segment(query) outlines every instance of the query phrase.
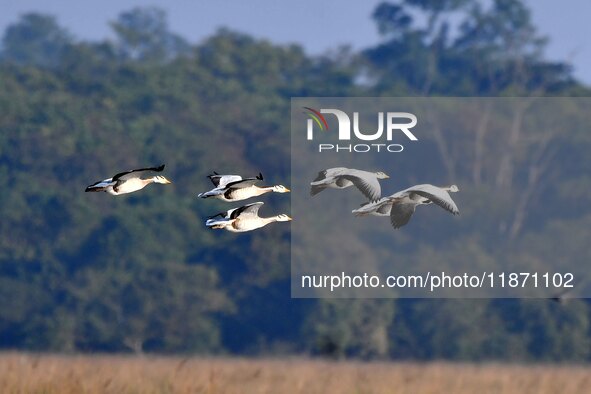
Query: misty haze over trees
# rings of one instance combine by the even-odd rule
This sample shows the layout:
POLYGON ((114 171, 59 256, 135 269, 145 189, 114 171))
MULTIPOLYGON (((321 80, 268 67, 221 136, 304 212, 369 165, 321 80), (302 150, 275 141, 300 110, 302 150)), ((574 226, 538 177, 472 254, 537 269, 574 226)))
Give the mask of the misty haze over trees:
MULTIPOLYGON (((209 186, 205 176, 212 171, 251 174, 262 172, 269 183, 289 185, 290 96, 590 96, 590 90, 572 78, 570 65, 544 60, 545 39, 538 34, 521 0, 494 0, 486 7, 476 0, 403 0, 379 4, 372 16, 382 40, 358 53, 341 47, 324 56, 310 56, 298 45, 282 46, 223 29, 199 44, 190 43, 170 30, 164 10, 139 7, 120 14, 112 23, 114 41, 81 42, 50 15, 27 13, 4 31, 0 55, 0 212, 0 348, 79 352, 166 352, 234 354, 304 354, 402 359, 438 359, 591 360, 591 309, 586 300, 572 300, 565 306, 546 300, 361 300, 303 300, 290 298, 289 226, 279 226, 241 235, 213 233, 203 226, 204 217, 229 207, 225 203, 196 200, 196 193, 209 186), (175 184, 120 198, 83 192, 86 185, 123 169, 166 163, 166 174, 175 184)), ((462 209, 480 212, 479 222, 488 223, 486 234, 464 234, 442 259, 494 259, 501 250, 532 259, 589 262, 591 163, 589 133, 564 136, 563 130, 526 137, 516 128, 495 136, 487 134, 485 114, 472 135, 454 136, 454 141, 474 151, 471 162, 458 161, 453 149, 436 129, 431 158, 422 158, 426 167, 441 168, 447 179, 466 186, 462 209), (495 187, 508 191, 498 210, 488 208, 487 191, 495 187), (552 220, 536 222, 538 211, 550 209, 552 220), (496 249, 485 248, 481 236, 495 239, 496 249), (490 157, 491 147, 503 145, 502 154, 490 157), (529 186, 526 190, 517 189, 518 179, 529 186), (570 177, 557 178, 557 168, 570 177)), ((265 201, 271 212, 290 212, 287 199, 272 195, 265 201)), ((404 252, 407 259, 430 258, 429 249, 408 247, 404 252)), ((412 181, 403 167, 395 172, 401 185, 412 181)), ((410 239, 418 238, 424 228, 405 227, 410 239)), ((435 243, 447 242, 446 234, 428 234, 435 243)))

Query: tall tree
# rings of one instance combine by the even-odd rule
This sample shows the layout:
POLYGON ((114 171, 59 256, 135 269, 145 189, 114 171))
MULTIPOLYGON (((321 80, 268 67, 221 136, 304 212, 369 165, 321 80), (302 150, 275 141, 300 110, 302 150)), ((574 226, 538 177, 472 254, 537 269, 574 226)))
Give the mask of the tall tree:
POLYGON ((2 60, 21 65, 33 65, 43 67, 56 67, 68 46, 72 44, 73 38, 66 30, 59 26, 54 16, 37 13, 28 13, 23 15, 17 23, 8 26, 4 34, 2 41, 2 51, 1 56, 2 60))
POLYGON ((120 55, 125 59, 136 60, 146 62, 165 62, 170 60, 182 53, 188 52, 189 46, 184 39, 170 31, 164 10, 153 7, 138 7, 128 11, 121 13, 116 21, 112 22, 111 25, 117 35, 118 40, 116 44, 119 50, 120 55))

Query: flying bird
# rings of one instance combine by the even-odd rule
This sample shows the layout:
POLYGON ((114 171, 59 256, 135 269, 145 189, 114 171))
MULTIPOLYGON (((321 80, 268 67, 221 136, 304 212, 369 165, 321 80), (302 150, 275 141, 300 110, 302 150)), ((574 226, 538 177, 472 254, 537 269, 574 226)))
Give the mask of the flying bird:
POLYGON ((578 283, 571 285, 573 287, 566 287, 560 292, 549 298, 553 301, 562 305, 567 304, 571 299, 580 298, 586 298, 580 294, 585 292, 577 289, 585 290, 589 289, 587 288, 589 277, 585 276, 584 275, 583 279, 578 281, 578 283))
POLYGON ((256 177, 248 178, 243 178, 238 175, 221 175, 215 172, 208 176, 215 187, 210 191, 197 194, 201 198, 207 198, 211 197, 220 199, 224 201, 239 201, 271 192, 282 193, 290 192, 289 189, 282 185, 278 185, 266 187, 261 187, 254 185, 263 180, 263 176, 260 172, 256 177))
POLYGON ((85 192, 99 192, 103 191, 113 195, 118 195, 130 193, 140 190, 152 183, 167 184, 173 183, 163 176, 150 176, 146 178, 142 178, 143 175, 152 172, 162 172, 165 166, 164 164, 158 167, 155 167, 136 169, 119 173, 112 177, 95 183, 89 186, 85 190, 85 192))
POLYGON ((413 186, 387 197, 382 198, 376 202, 363 204, 360 208, 353 210, 352 213, 357 216, 364 216, 368 215, 379 216, 390 216, 390 220, 393 227, 397 229, 407 224, 411 218, 417 206, 422 205, 436 204, 454 215, 459 215, 459 210, 449 194, 449 192, 458 192, 459 188, 455 185, 444 187, 439 187, 429 184, 422 184, 413 186))
POLYGON ((206 226, 212 229, 224 229, 231 232, 245 232, 254 230, 265 226, 274 222, 292 221, 292 218, 285 214, 275 215, 277 216, 263 218, 258 216, 258 212, 260 208, 264 203, 262 202, 256 202, 237 208, 231 209, 225 212, 222 212, 208 218, 206 222, 206 226))
POLYGON ((310 183, 311 187, 310 194, 314 196, 327 188, 342 189, 353 186, 360 190, 371 202, 377 201, 381 196, 381 188, 378 180, 390 178, 383 171, 371 172, 355 169, 350 169, 342 167, 337 167, 324 170, 319 172, 316 178, 310 183))
POLYGON ((575 298, 574 296, 571 288, 569 288, 565 290, 549 298, 551 300, 559 304, 564 305, 568 303, 570 299, 575 298))

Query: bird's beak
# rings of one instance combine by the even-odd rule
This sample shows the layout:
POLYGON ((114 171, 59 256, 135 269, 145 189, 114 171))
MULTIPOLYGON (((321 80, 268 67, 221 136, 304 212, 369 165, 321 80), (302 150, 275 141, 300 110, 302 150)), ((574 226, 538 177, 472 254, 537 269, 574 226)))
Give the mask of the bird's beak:
POLYGON ((291 190, 287 188, 285 188, 286 192, 291 192, 291 190))
POLYGON ((386 174, 385 176, 385 180, 386 179, 390 178, 390 176, 386 174))
POLYGON ((292 217, 288 216, 288 221, 292 221, 294 219, 292 217))
POLYGON ((166 179, 166 183, 164 184, 173 184, 171 183, 173 182, 168 179, 166 179))

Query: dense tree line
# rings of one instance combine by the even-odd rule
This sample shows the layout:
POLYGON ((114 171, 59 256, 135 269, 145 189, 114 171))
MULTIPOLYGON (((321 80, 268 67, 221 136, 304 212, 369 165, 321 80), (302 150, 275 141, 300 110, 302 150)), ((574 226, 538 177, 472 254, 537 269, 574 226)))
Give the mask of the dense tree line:
MULTIPOLYGON (((372 16, 382 36, 381 42, 356 54, 345 47, 325 56, 311 57, 298 45, 282 46, 223 29, 199 44, 191 44, 169 30, 163 10, 141 7, 121 14, 111 25, 116 37, 114 41, 80 42, 49 15, 28 13, 4 31, 0 56, 0 218, 0 348, 57 351, 127 351, 235 353, 246 354, 291 353, 412 359, 449 359, 591 360, 591 312, 586 302, 575 299, 566 306, 543 300, 290 300, 289 226, 280 226, 238 236, 206 231, 202 218, 226 205, 196 200, 196 193, 209 186, 204 176, 212 171, 254 173, 263 172, 269 182, 289 184, 289 98, 303 96, 403 96, 407 95, 462 96, 584 96, 590 92, 573 78, 568 64, 544 60, 544 40, 532 25, 528 9, 518 0, 494 0, 488 8, 473 0, 403 0, 379 5, 372 16), (172 186, 119 198, 82 192, 86 185, 125 168, 165 163, 172 186)), ((555 184, 532 178, 532 191, 549 190, 547 200, 531 192, 500 229, 490 226, 489 236, 498 239, 499 249, 530 258, 571 258, 586 262, 591 255, 586 238, 591 218, 589 202, 591 136, 584 134, 566 137, 550 136, 565 160, 551 163, 571 175, 568 179, 552 179, 552 168, 543 174, 555 184), (550 200, 557 220, 537 224, 531 209, 544 209, 550 200), (552 256, 566 242, 573 255, 552 256)), ((449 147, 434 141, 433 166, 455 178, 477 186, 467 192, 485 199, 487 188, 505 187, 511 199, 525 194, 513 188, 515 178, 529 176, 540 161, 533 153, 540 140, 507 135, 502 142, 510 146, 492 165, 475 146, 472 162, 458 162, 449 147)), ((470 259, 491 256, 473 235, 469 249, 470 259)), ((286 199, 270 197, 266 203, 275 211, 290 211, 286 199)), ((429 249, 409 252, 408 259, 429 260, 429 249)), ((450 250, 450 260, 467 251, 457 245, 450 250)), ((474 136, 457 135, 457 143, 472 143, 474 136)), ((500 212, 487 212, 480 220, 486 222, 500 212)))

